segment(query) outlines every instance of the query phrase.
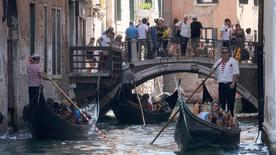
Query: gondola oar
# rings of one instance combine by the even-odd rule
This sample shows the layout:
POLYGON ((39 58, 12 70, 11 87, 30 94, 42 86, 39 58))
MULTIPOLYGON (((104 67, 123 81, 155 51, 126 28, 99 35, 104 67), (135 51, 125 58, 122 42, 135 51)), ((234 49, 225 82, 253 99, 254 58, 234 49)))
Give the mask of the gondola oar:
MULTIPOLYGON (((198 86, 193 92, 187 99, 186 102, 188 102, 193 96, 197 91, 205 82, 207 79, 211 77, 211 76, 219 66, 222 62, 221 62, 213 69, 215 70, 211 71, 209 75, 202 81, 200 85, 198 85, 198 86)), ((178 110, 173 114, 171 118, 164 126, 153 140, 150 144, 152 145, 159 136, 167 126, 171 123, 174 118, 178 113, 180 110, 180 108, 178 108, 178 110)))
MULTIPOLYGON (((89 122, 90 121, 89 119, 79 108, 71 99, 68 95, 67 97, 67 94, 56 84, 53 80, 48 78, 59 91, 68 99, 68 101, 72 103, 75 107, 81 114, 85 119, 85 120, 89 122)), ((97 127, 96 126, 95 124, 91 122, 92 124, 92 125, 98 133, 104 141, 107 141, 108 140, 106 135, 97 127)))
POLYGON ((134 89, 139 103, 142 117, 143 125, 146 125, 145 121, 144 114, 142 106, 141 101, 136 89, 137 88, 135 82, 134 85, 134 89))

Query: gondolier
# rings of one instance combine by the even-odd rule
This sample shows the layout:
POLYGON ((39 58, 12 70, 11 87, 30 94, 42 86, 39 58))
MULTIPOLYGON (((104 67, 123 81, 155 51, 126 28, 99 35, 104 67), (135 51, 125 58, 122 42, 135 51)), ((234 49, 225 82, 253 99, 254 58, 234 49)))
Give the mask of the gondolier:
POLYGON ((133 73, 134 64, 130 63, 129 65, 129 69, 125 70, 122 75, 122 88, 121 86, 122 93, 123 93, 127 96, 131 98, 132 94, 132 88, 135 81, 136 79, 134 71, 133 73))
POLYGON ((48 80, 47 76, 44 73, 41 67, 40 60, 40 55, 38 54, 34 54, 29 58, 29 62, 27 65, 28 84, 29 102, 31 106, 36 104, 39 101, 37 101, 39 93, 39 86, 41 85, 43 80, 48 80))
POLYGON ((221 62, 221 63, 217 70, 216 71, 216 78, 218 81, 219 85, 218 89, 219 95, 219 102, 221 105, 221 107, 224 111, 227 103, 227 108, 231 113, 233 117, 234 115, 234 106, 236 91, 236 84, 239 74, 239 68, 238 63, 234 58, 230 57, 230 49, 227 47, 223 47, 222 50, 220 59, 216 61, 212 68, 212 72, 216 66, 221 62))

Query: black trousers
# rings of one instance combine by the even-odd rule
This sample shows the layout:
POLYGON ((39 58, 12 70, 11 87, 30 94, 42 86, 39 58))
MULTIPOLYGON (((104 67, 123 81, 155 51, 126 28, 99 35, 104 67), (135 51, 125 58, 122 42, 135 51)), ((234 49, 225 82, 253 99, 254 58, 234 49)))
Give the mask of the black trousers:
POLYGON ((131 60, 131 55, 132 57, 131 52, 132 54, 131 47, 131 41, 129 40, 127 40, 127 44, 128 56, 128 62, 132 61, 131 60))
POLYGON ((123 94, 130 99, 132 99, 132 95, 133 97, 132 92, 132 84, 128 84, 124 83, 126 84, 122 84, 121 89, 121 93, 125 93, 123 94))
POLYGON ((181 43, 180 41, 181 47, 181 52, 183 56, 185 56, 188 43, 189 39, 190 38, 181 36, 180 39, 181 43))
POLYGON ((223 47, 227 47, 230 48, 230 42, 227 40, 223 40, 223 47))
POLYGON ((234 106, 236 91, 236 84, 235 87, 232 89, 230 88, 231 82, 227 83, 219 83, 218 91, 219 93, 219 102, 221 106, 221 107, 224 111, 227 103, 228 110, 232 115, 233 117, 234 115, 234 106))
POLYGON ((28 88, 29 98, 29 102, 31 106, 33 106, 37 105, 38 101, 39 89, 39 87, 30 87, 28 88))

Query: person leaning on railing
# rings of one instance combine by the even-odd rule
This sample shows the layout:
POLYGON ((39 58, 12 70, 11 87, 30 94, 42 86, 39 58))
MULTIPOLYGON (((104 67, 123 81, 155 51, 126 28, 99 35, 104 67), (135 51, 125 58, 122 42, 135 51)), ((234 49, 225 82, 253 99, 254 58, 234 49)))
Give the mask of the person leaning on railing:
POLYGON ((190 27, 188 25, 187 20, 188 22, 188 18, 186 15, 183 19, 183 21, 180 21, 174 25, 180 30, 180 36, 181 52, 184 57, 186 55, 186 51, 189 39, 191 34, 190 27))
POLYGON ((125 39, 127 43, 128 56, 128 60, 130 63, 131 59, 131 40, 133 39, 137 39, 138 37, 138 31, 136 27, 134 25, 133 21, 130 21, 129 24, 129 26, 126 30, 125 35, 126 33, 125 39))

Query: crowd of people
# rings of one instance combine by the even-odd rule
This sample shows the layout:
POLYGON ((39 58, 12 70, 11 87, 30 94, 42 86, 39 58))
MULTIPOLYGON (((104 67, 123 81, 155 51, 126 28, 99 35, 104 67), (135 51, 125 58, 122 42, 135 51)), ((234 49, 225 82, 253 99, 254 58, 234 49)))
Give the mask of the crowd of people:
MULTIPOLYGON (((155 57, 187 55, 187 47, 190 46, 190 50, 188 54, 192 54, 195 56, 200 56, 201 54, 200 49, 202 45, 199 38, 203 38, 202 30, 203 26, 199 20, 198 22, 198 17, 194 15, 191 17, 192 21, 190 23, 188 16, 184 16, 182 21, 174 17, 172 25, 168 26, 163 18, 154 19, 154 25, 151 26, 147 18, 140 19, 136 26, 133 21, 129 21, 129 27, 126 28, 125 35, 125 42, 123 41, 123 37, 119 34, 115 37, 114 27, 109 27, 97 40, 97 45, 102 46, 109 46, 119 48, 124 48, 124 52, 123 56, 130 62, 132 56, 131 49, 133 48, 131 44, 133 41, 131 40, 136 40, 134 47, 137 47, 137 51, 144 49, 144 58, 150 59, 155 57)), ((233 52, 230 54, 239 61, 245 61, 251 59, 254 55, 253 43, 253 39, 250 28, 247 28, 246 31, 238 24, 232 25, 231 20, 226 18, 223 25, 220 30, 220 38, 223 42, 223 46, 229 47, 233 52)), ((137 52, 138 56, 141 60, 141 53, 137 52)))

